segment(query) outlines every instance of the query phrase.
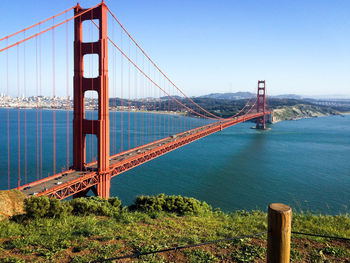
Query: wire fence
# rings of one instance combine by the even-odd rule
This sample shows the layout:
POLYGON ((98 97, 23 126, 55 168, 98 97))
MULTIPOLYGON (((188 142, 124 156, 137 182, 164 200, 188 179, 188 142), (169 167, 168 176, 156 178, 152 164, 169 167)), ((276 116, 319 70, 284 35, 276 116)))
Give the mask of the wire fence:
MULTIPOLYGON (((200 243, 184 245, 185 246, 179 246, 168 248, 157 250, 145 252, 136 252, 136 253, 112 258, 89 261, 89 263, 109 262, 111 261, 132 258, 137 258, 141 256, 143 256, 165 252, 175 251, 190 248, 202 246, 219 243, 221 242, 225 242, 242 239, 247 238, 251 238, 264 235, 265 234, 267 234, 267 231, 262 231, 264 232, 261 232, 249 235, 245 235, 237 236, 229 238, 214 240, 200 243)), ((295 235, 301 235, 306 236, 326 238, 330 239, 346 241, 350 241, 350 238, 335 236, 308 233, 302 232, 292 231, 291 233, 295 235)))
POLYGON ((115 260, 118 260, 130 258, 136 258, 142 256, 159 253, 173 251, 189 248, 197 247, 207 245, 214 244, 222 242, 226 242, 246 238, 250 238, 259 236, 263 235, 267 233, 266 231, 262 232, 261 232, 249 235, 245 235, 237 236, 229 238, 221 239, 210 241, 182 246, 180 246, 168 248, 152 251, 146 252, 136 252, 136 253, 118 257, 111 258, 92 261, 89 261, 89 263, 107 262, 115 260))
POLYGON ((313 234, 309 233, 301 232, 292 231, 291 233, 297 235, 301 235, 315 237, 319 237, 331 239, 347 241, 350 241, 350 238, 334 236, 325 235, 317 234, 313 234))

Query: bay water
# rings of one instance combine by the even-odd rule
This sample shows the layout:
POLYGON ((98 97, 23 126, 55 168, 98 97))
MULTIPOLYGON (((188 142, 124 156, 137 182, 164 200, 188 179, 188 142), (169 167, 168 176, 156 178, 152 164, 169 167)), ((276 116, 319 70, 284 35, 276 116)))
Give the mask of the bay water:
MULTIPOLYGON (((297 211, 310 211, 315 213, 336 214, 350 212, 350 115, 343 115, 281 122, 271 125, 269 130, 260 131, 250 128, 255 125, 250 122, 239 124, 199 140, 124 173, 112 179, 111 196, 119 196, 125 206, 131 204, 137 195, 155 195, 161 193, 194 197, 224 211, 266 209, 270 202, 282 202, 290 205, 297 211)), ((18 110, 0 109, 0 145, 0 190, 8 189, 7 114, 10 114, 10 188, 17 187, 18 181, 18 110)), ((37 169, 37 141, 36 110, 26 110, 27 126, 27 182, 32 181, 41 176, 37 169)), ((43 121, 43 177, 52 173, 52 123, 50 119, 53 111, 42 111, 43 121)), ((67 115, 65 111, 56 111, 56 140, 61 143, 56 144, 57 166, 62 167, 66 162, 66 121, 67 115)), ((121 130, 119 126, 121 116, 120 112, 111 113, 111 142, 115 145, 111 152, 120 150, 117 140, 120 136, 121 130)), ((24 184, 24 134, 23 111, 20 111, 21 177, 21 184, 24 184)), ((137 140, 131 137, 131 148, 134 143, 140 144, 155 139, 155 133, 143 133, 139 130, 137 135, 134 131, 132 136, 139 136, 137 140)), ((200 119, 185 120, 194 127, 204 124, 200 119)), ((171 116, 174 125, 179 127, 171 132, 181 131, 182 121, 176 124, 177 116, 171 116)), ((145 113, 133 113, 131 118, 141 119, 145 117, 145 113)), ((165 136, 168 132, 165 128, 157 136, 165 136)), ((150 118, 159 119, 157 114, 147 114, 150 118)), ((70 150, 72 142, 72 128, 70 123, 70 150)), ((89 138, 86 155, 90 157, 89 146, 89 138)), ((128 135, 124 126, 124 136, 128 135)), ((72 121, 72 112, 68 114, 72 121)), ((70 152, 70 165, 72 156, 70 152)))

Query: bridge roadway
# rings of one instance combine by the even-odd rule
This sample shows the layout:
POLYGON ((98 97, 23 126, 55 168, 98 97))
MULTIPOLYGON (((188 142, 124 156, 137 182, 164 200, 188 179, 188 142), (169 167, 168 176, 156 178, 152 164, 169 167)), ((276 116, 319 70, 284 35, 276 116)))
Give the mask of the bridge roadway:
MULTIPOLYGON (((166 153, 181 147, 194 141, 216 132, 239 123, 263 116, 263 113, 251 113, 251 114, 216 122, 171 136, 115 155, 110 157, 110 171, 111 177, 118 175, 139 165, 156 158, 166 153)), ((46 195, 50 197, 55 197, 59 199, 63 199, 68 197, 88 190, 99 182, 100 177, 97 171, 97 162, 87 164, 85 171, 69 170, 16 188, 28 196, 37 195, 37 196, 46 195)), ((266 116, 272 112, 265 112, 266 116)))

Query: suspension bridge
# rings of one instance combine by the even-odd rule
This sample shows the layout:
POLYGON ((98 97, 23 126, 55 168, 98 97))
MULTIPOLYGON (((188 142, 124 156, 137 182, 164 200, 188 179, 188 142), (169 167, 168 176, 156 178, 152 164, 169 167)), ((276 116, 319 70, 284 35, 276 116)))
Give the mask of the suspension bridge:
POLYGON ((103 198, 109 198, 111 178, 199 139, 234 125, 251 120, 256 120, 256 129, 265 129, 265 122, 272 121, 272 113, 266 105, 266 92, 265 81, 259 80, 257 86, 257 96, 249 99, 239 112, 228 118, 223 118, 202 107, 174 84, 141 47, 120 22, 112 11, 103 2, 91 8, 84 9, 77 5, 54 16, 0 39, 0 61, 2 61, 0 86, 10 101, 10 92, 17 87, 18 97, 25 96, 29 91, 29 87, 34 87, 36 91, 32 109, 27 109, 18 104, 15 119, 11 108, 7 107, 6 119, 2 123, 7 123, 4 136, 7 140, 7 156, 2 161, 7 163, 8 188, 20 190, 27 195, 44 195, 60 199, 85 196, 90 191, 103 198), (48 96, 52 98, 52 106, 49 112, 45 111, 43 99, 48 96), (66 100, 58 100, 57 94, 65 87, 66 100), (69 101, 73 89, 73 106, 69 101), (64 120, 60 119, 64 108, 64 120))

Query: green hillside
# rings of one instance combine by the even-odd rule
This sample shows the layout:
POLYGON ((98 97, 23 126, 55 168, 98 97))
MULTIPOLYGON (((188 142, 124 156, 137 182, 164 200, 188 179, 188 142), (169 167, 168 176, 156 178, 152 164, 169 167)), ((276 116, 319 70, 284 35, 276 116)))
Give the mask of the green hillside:
MULTIPOLYGON (((185 198, 178 196, 167 196, 162 195, 155 197, 139 197, 132 206, 121 208, 119 199, 115 198, 108 201, 97 198, 81 198, 66 202, 44 198, 34 198, 25 201, 27 214, 0 222, 0 262, 84 262, 140 253, 168 248, 257 233, 266 231, 267 224, 266 213, 261 211, 225 213, 212 209, 206 204, 191 198, 185 198)), ((245 238, 192 248, 154 254, 121 260, 117 262, 265 262, 266 252, 266 234, 253 238, 245 238)), ((321 238, 292 236, 292 262, 350 262, 350 242, 337 241, 321 238)), ((350 237, 350 215, 313 215, 309 213, 293 213, 293 231, 298 231, 339 236, 350 237)))

